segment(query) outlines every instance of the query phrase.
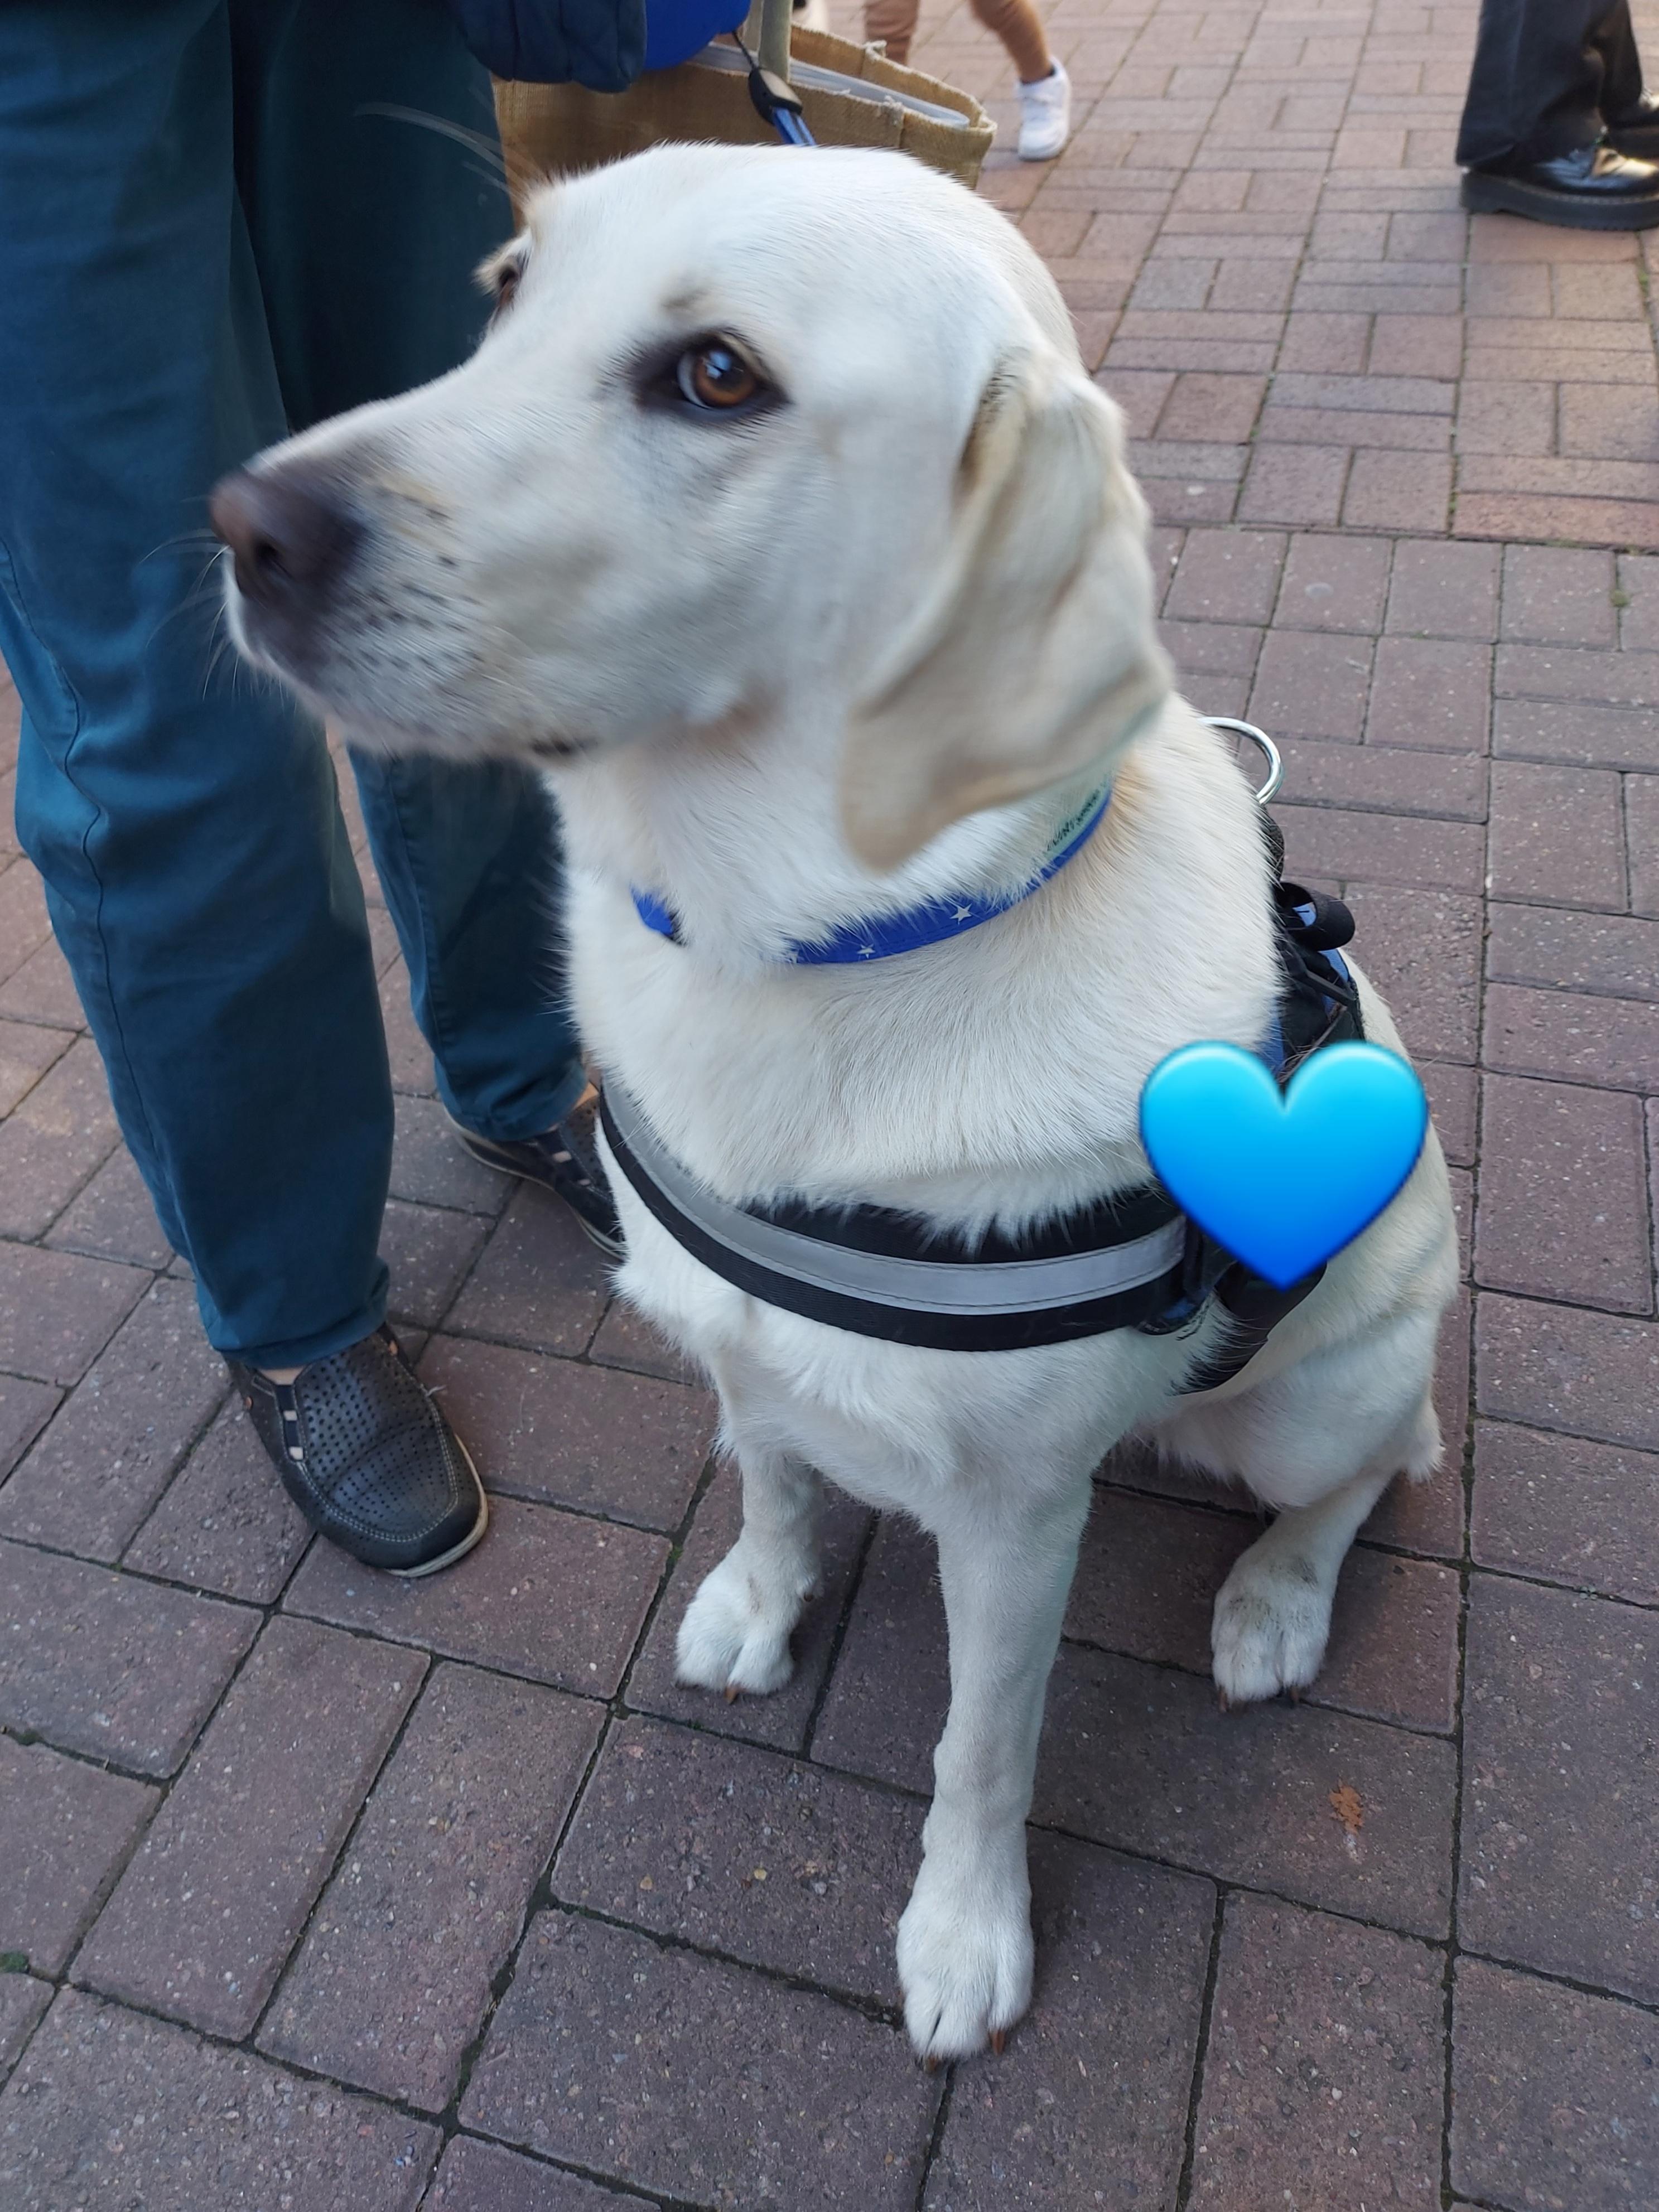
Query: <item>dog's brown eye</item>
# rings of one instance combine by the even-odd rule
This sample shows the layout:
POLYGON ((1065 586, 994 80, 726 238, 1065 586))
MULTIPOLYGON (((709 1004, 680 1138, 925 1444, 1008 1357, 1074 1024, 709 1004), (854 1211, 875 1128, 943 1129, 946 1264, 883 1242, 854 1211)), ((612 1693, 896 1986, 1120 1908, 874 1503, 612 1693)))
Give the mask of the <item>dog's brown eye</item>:
POLYGON ((708 410, 730 410, 752 401, 761 391, 761 380, 747 361, 732 347, 719 341, 710 341, 687 350, 676 365, 676 380, 682 396, 694 405, 708 410))

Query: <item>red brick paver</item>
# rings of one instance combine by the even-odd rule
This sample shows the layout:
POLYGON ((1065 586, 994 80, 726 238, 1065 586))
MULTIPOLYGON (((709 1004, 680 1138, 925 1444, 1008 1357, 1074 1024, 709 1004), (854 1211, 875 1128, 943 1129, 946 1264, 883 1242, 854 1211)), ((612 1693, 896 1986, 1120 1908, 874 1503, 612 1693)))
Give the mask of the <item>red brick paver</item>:
POLYGON ((0 2202, 33 2209, 137 2203, 162 2212, 263 2212, 271 2204, 356 2207, 356 2212, 413 2212, 439 2147, 436 2130, 372 2102, 299 2079, 245 2053, 204 2043, 187 2032, 66 1989, 35 2034, 0 2100, 0 2202))
POLYGON ((306 1623, 279 1620, 270 1624, 127 1871, 79 1960, 80 1974, 93 1986, 235 2040, 253 2025, 362 1802, 364 1790, 417 1692, 425 1659, 306 1623))
POLYGON ((1033 1913, 1042 1958, 1035 2008, 996 2069, 957 2069, 949 2121, 929 2180, 924 2212, 1000 2212, 1004 2206, 1090 2205, 1115 2188, 1122 2204, 1164 2205, 1176 2202, 1215 1910, 1212 1885, 1057 1836, 1035 1838, 1031 1855, 1033 1913))
POLYGON ((664 2193, 711 2203, 809 2203, 830 2207, 909 2208, 922 2173, 939 2087, 904 2057, 901 2030, 838 2007, 828 1997, 583 1917, 552 1911, 534 1923, 461 2103, 463 2119, 478 2130, 664 2193))
POLYGON ((617 2212, 617 2208, 646 2203, 647 2200, 583 2179, 569 2172, 539 2162, 472 2136, 456 2136, 447 2150, 430 2192, 423 2201, 423 2212, 617 2212))
POLYGON ((1453 2182, 1490 2204, 1572 2208, 1571 2212, 1620 2212, 1649 2201, 1659 2150, 1659 2129, 1651 2081, 1659 2063, 1659 2036, 1652 2013, 1470 1959, 1459 1962, 1455 1990, 1451 2155, 1453 2182))
POLYGON ((22 1955, 36 1973, 60 1973, 85 1925, 110 1888, 131 1845, 149 1821, 160 1794, 154 1787, 61 1755, 43 1745, 25 1747, 9 1737, 0 1737, 0 1949, 22 1955))
POLYGON ((0 1542, 0 1613, 8 1632, 0 1645, 0 1724, 29 1740, 39 1735, 62 1748, 151 1776, 170 1775, 179 1766, 258 1630, 257 1613, 17 1544, 0 1542))
POLYGON ((0 2085, 3 2083, 14 2063, 25 2048, 38 2021, 50 2004, 53 1993, 52 1985, 15 1969, 0 1979, 0 2085))
POLYGON ((479 1547, 467 1571, 410 1582, 368 1571, 332 1547, 314 1545, 284 1600, 290 1610, 598 1697, 613 1693, 656 1589, 667 1549, 663 1539, 505 1498, 494 1503, 489 1543, 479 1547))
POLYGON ((0 1492, 0 1533, 70 1551, 82 1557, 113 1562, 145 1520, 227 1391, 226 1370, 203 1339, 191 1285, 163 1277, 150 1288, 94 1364, 73 1398, 0 1492))
MULTIPOLYGON (((1655 1626, 1659 1607, 1659 358, 1648 293, 1655 244, 1462 214, 1450 158, 1477 0, 1054 0, 1048 20, 1078 91, 1074 143, 1047 168, 994 155, 983 185, 1049 261, 1148 495, 1163 635, 1189 697, 1271 727, 1288 764, 1280 819, 1296 866, 1353 907, 1359 952, 1418 1054, 1455 1179, 1467 1284, 1441 1342, 1442 1474, 1384 1497, 1344 1570, 1326 1668, 1305 1702, 1220 1716, 1206 1680, 1213 1592, 1261 1523, 1248 1501, 1124 1449, 1103 1468, 1047 1716, 1032 1831, 1035 2004, 1005 2052, 925 2076, 901 2032, 891 1946, 924 1819, 949 1670, 932 1549, 909 1526, 830 1498, 823 1574, 782 1693, 727 1705, 673 1682, 673 1639, 690 1595, 736 1533, 738 1482, 710 1462, 713 1402, 672 1350, 612 1299, 604 1266, 558 1206, 467 1159, 442 1115, 384 901, 366 882, 398 1111, 386 1240, 396 1313, 496 1492, 489 1540, 431 1584, 402 1586, 310 1541, 196 1332, 189 1287, 112 1124, 71 985, 9 821, 17 702, 0 680, 0 2200, 7 2210, 598 2212, 604 2204, 953 2212, 1274 2212, 1379 2205, 1482 2212, 1624 2212, 1659 2201, 1655 1626)), ((1013 117, 1007 62, 963 6, 927 0, 918 58, 1013 117)), ((1639 0, 1638 33, 1659 53, 1659 0, 1639 0)))
POLYGON ((421 1364, 422 1380, 445 1393, 446 1412, 468 1437, 471 1449, 490 1465, 495 1486, 507 1492, 661 1529, 675 1529, 683 1518, 712 1443, 718 1407, 711 1395, 680 1384, 461 1339, 438 1338, 428 1346, 421 1364))
POLYGON ((1223 1932, 1196 2138, 1191 2205, 1220 2212, 1250 2204, 1333 2205, 1357 2201, 1360 2183, 1386 2204, 1438 2212, 1441 2172, 1443 1960, 1431 1950, 1380 1930, 1310 1914, 1260 1898, 1241 1896, 1230 1902, 1223 1932))
POLYGON ((125 1553, 125 1564, 148 1575, 198 1589, 258 1604, 270 1604, 280 1595, 311 1538, 308 1526, 280 1486, 271 1483, 270 1461, 234 1399, 206 1434, 125 1553))
POLYGON ((489 2001, 490 1979, 517 1943, 529 1894, 549 1856, 599 1730, 593 1707, 529 1684, 447 1664, 436 1671, 403 1740, 370 1797, 361 1823, 258 2039, 264 2051, 426 2110, 442 2110, 489 2001))
POLYGON ((1444 1741, 1311 1708, 1222 1716, 1209 1686, 1193 1677, 1074 1648, 1062 1651, 1051 1687, 1034 1818, 1091 1839, 1435 1937, 1446 1934, 1450 1905, 1447 1885, 1455 1795, 1455 1759, 1444 1741), (1353 1835, 1332 1809, 1333 1793, 1353 1790, 1364 1808, 1363 1833, 1353 1835))
POLYGON ((1659 1820, 1659 1775, 1649 1701, 1656 1644, 1653 1613, 1622 1603, 1483 1576, 1474 1578, 1468 1631, 1472 1692, 1466 1729, 1461 1922, 1474 1949, 1655 2003, 1659 1998, 1659 1857, 1650 1847, 1659 1820))
POLYGON ((920 1850, 921 1809, 913 1800, 872 1792, 853 1782, 772 1753, 641 1719, 613 1731, 552 1877, 555 1897, 784 1972, 886 2004, 897 2000, 892 1943, 920 1850))

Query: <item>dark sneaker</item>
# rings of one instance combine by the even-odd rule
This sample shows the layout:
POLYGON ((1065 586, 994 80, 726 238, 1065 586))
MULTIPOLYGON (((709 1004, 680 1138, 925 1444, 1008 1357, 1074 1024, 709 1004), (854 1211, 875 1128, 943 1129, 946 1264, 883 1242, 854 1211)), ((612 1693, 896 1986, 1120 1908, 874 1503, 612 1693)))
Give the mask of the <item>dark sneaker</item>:
POLYGON ((483 1536, 489 1518, 487 1499, 469 1455, 405 1360, 390 1329, 384 1326, 361 1342, 302 1368, 291 1383, 281 1384, 234 1360, 228 1363, 256 1430, 290 1496, 312 1527, 367 1565, 410 1577, 430 1574, 463 1557, 483 1536))
POLYGON ((611 1257, 621 1259, 624 1251, 622 1227, 592 1138, 597 1115, 597 1094, 590 1094, 561 1122, 544 1133, 521 1141, 501 1142, 481 1136, 449 1117, 463 1145, 474 1158, 489 1168, 539 1183, 566 1202, 591 1240, 611 1257))

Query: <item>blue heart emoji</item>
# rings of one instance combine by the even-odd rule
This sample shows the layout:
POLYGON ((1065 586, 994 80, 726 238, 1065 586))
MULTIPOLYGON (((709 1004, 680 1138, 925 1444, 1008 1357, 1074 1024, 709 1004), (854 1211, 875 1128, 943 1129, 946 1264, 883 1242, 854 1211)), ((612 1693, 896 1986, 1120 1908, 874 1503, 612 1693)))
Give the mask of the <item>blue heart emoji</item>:
POLYGON ((1261 1059, 1231 1044, 1208 1041, 1178 1049, 1156 1066, 1141 1091, 1140 1115, 1144 1147, 1165 1188, 1186 1213, 1226 1249, 1280 1289, 1299 1280, 1357 1237, 1394 1198, 1412 1172, 1425 1139, 1429 1111, 1420 1080, 1402 1057, 1370 1044, 1347 1042, 1319 1050, 1296 1073, 1284 1095, 1261 1059))

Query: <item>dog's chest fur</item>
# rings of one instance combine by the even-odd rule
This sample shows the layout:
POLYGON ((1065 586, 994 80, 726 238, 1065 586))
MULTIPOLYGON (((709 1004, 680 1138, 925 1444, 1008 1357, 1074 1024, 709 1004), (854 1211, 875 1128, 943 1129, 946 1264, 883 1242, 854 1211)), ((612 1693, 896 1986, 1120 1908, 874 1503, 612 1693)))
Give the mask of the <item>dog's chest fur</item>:
MULTIPOLYGON (((866 1200, 915 1209, 942 1225, 1011 1227, 1146 1178, 1136 1124, 1139 1085, 1163 1054, 1201 1036, 1251 1045, 1264 1033, 1277 984, 1265 860, 1249 792, 1211 734, 1178 704, 1123 771, 1106 820, 1089 847, 1036 899, 959 939, 872 968, 787 969, 735 979, 643 928, 616 875, 585 868, 584 805, 570 809, 572 958, 580 1019, 603 1071, 630 1090, 672 1151, 724 1197, 764 1201, 792 1190, 819 1202, 866 1200)), ((1190 1347, 1127 1331, 1033 1352, 972 1356, 897 1346, 827 1328, 758 1304, 689 1259, 622 1185, 630 1254, 623 1288, 685 1348, 749 1401, 765 1398, 783 1441, 859 1494, 886 1505, 913 1500, 916 1480, 974 1480, 1098 1425, 1103 1443, 1165 1403, 1190 1347)))

